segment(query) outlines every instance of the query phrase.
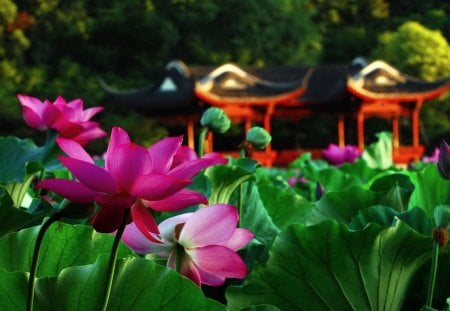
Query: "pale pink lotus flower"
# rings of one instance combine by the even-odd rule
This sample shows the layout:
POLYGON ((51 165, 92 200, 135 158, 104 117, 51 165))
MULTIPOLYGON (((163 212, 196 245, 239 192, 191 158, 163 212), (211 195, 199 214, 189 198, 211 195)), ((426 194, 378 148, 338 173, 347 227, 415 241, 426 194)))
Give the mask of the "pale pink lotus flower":
POLYGON ((92 107, 87 109, 83 109, 83 102, 80 98, 69 102, 59 95, 53 103, 48 100, 42 101, 35 97, 19 94, 17 96, 22 106, 23 117, 26 123, 32 128, 43 131, 50 129, 58 131, 60 137, 74 140, 83 146, 87 144, 91 141, 105 136, 108 134, 100 128, 98 123, 90 120, 94 115, 103 110, 103 107, 92 107))
POLYGON ((362 151, 359 150, 357 146, 348 145, 344 147, 340 147, 335 144, 329 144, 327 148, 322 151, 323 155, 328 162, 333 165, 340 165, 346 163, 352 163, 358 158, 362 155, 362 151))
POLYGON ((228 162, 224 157, 197 158, 180 162, 175 166, 173 161, 182 143, 183 137, 172 137, 164 138, 147 149, 142 146, 132 143, 126 131, 118 127, 114 127, 107 150, 104 156, 106 166, 102 167, 95 164, 92 158, 79 144, 72 140, 61 138, 56 139, 58 146, 69 156, 57 156, 77 180, 57 179, 49 179, 39 182, 37 187, 50 190, 74 202, 83 203, 95 202, 101 207, 92 220, 93 227, 100 232, 113 232, 120 226, 126 209, 131 208, 131 218, 142 232, 148 237, 152 238, 149 232, 159 233, 158 227, 148 208, 158 211, 166 212, 175 211, 196 204, 204 204, 208 201, 204 195, 186 188, 192 181, 192 177, 208 166, 228 162))
POLYGON ((223 284, 226 278, 234 278, 243 279, 247 274, 248 270, 242 259, 236 252, 247 245, 253 238, 253 233, 247 229, 236 228, 239 216, 236 207, 226 204, 216 204, 199 208, 196 212, 177 215, 161 222, 159 226, 160 236, 153 235, 158 242, 150 241, 137 227, 133 222, 127 226, 122 237, 123 242, 137 253, 142 254, 152 253, 167 259, 167 266, 178 271, 183 275, 189 278, 199 286, 206 284, 212 286, 219 286, 223 284))

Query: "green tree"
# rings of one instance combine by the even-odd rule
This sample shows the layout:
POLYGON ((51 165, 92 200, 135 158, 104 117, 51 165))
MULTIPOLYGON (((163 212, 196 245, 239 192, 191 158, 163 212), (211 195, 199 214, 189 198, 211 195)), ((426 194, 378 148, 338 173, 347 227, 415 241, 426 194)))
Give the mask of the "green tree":
POLYGON ((195 52, 192 56, 193 63, 218 64, 230 61, 245 65, 292 64, 317 63, 320 59, 322 38, 317 28, 312 21, 312 17, 315 12, 306 0, 250 0, 246 1, 230 0, 221 2, 208 23, 201 26, 197 33, 184 28, 180 36, 181 40, 177 50, 182 51, 184 47, 193 47, 195 52))
POLYGON ((348 63, 354 58, 358 56, 365 56, 370 54, 372 47, 377 43, 377 35, 381 29, 385 29, 387 22, 390 17, 389 4, 384 0, 364 0, 360 1, 346 0, 311 0, 312 6, 316 9, 317 13, 312 19, 318 26, 324 38, 323 45, 323 55, 322 62, 344 62, 348 63))
POLYGON ((425 27, 417 22, 410 21, 403 24, 394 32, 385 32, 380 37, 378 46, 373 53, 372 57, 383 59, 394 64, 397 68, 417 77, 420 77, 427 80, 433 80, 445 77, 450 75, 450 46, 445 38, 439 30, 432 30, 425 27))
MULTIPOLYGON (((372 56, 374 58, 383 59, 393 65, 398 69, 410 75, 431 81, 450 76, 450 47, 447 41, 439 30, 432 30, 425 27, 417 22, 410 21, 403 23, 395 32, 385 32, 380 36, 379 43, 372 56)), ((427 102, 423 109, 421 115, 422 125, 422 137, 430 152, 434 147, 439 145, 440 140, 450 135, 450 126, 448 120, 450 113, 450 96, 447 95, 440 99, 431 102, 427 102)))
POLYGON ((0 133, 10 130, 14 125, 14 121, 19 118, 19 108, 14 105, 16 88, 23 81, 25 76, 21 70, 24 60, 24 54, 31 43, 24 33, 24 28, 28 27, 32 20, 27 14, 20 13, 16 4, 10 0, 0 0, 0 82, 1 86, 0 91, 0 107, 1 111, 0 118, 0 133))
POLYGON ((88 53, 97 59, 96 64, 104 69, 111 66, 120 72, 147 71, 147 75, 155 68, 159 69, 172 59, 179 58, 190 64, 219 65, 230 61, 245 65, 316 63, 319 59, 321 51, 321 37, 311 18, 314 12, 306 0, 250 0, 246 1, 230 0, 221 2, 210 0, 199 1, 155 0, 151 1, 131 1, 95 2, 95 5, 87 4, 88 10, 95 21, 90 31, 89 46, 94 53, 88 53))

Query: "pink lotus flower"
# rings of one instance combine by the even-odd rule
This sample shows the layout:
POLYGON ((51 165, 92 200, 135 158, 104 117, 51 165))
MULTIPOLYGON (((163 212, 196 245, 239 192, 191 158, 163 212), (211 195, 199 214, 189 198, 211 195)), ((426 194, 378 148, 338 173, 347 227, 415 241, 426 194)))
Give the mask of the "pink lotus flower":
POLYGON ((94 115, 103 110, 103 107, 93 107, 83 110, 83 101, 80 99, 76 99, 67 103, 65 99, 60 96, 53 103, 48 100, 42 101, 34 97, 18 94, 17 96, 22 106, 24 121, 32 128, 43 131, 53 129, 59 132, 59 136, 64 138, 71 139, 82 145, 86 145, 90 141, 106 136, 106 132, 99 128, 99 124, 90 120, 94 115))
POLYGON ((301 177, 293 176, 287 179, 289 186, 294 187, 298 184, 304 184, 308 183, 308 179, 304 178, 306 177, 301 177))
POLYGON ((154 236, 153 240, 159 240, 159 243, 152 242, 144 236, 134 223, 128 224, 121 239, 134 251, 141 254, 152 253, 162 257, 168 258, 167 265, 194 281, 199 287, 202 283, 213 286, 219 286, 223 284, 226 278, 244 278, 248 271, 243 261, 236 251, 246 246, 253 237, 253 233, 246 229, 236 228, 239 216, 236 208, 226 204, 216 204, 200 208, 194 213, 188 213, 175 216, 165 220, 159 225, 161 237, 154 236))
POLYGON ((434 163, 438 162, 439 158, 440 150, 437 146, 431 156, 424 156, 422 159, 423 162, 426 163, 434 163))
POLYGON ((131 208, 131 217, 139 229, 149 238, 154 237, 147 232, 159 233, 157 224, 147 208, 159 211, 174 211, 195 204, 206 203, 206 198, 201 194, 184 188, 192 182, 191 178, 204 168, 219 163, 226 163, 226 159, 218 156, 182 161, 174 166, 174 159, 180 149, 183 137, 169 137, 158 142, 148 149, 131 142, 127 132, 116 126, 112 131, 111 138, 105 156, 105 167, 97 166, 87 152, 77 143, 69 139, 57 138, 57 143, 68 156, 58 156, 59 160, 64 164, 77 180, 55 179, 42 180, 36 187, 48 189, 74 202, 83 203, 95 202, 100 206, 100 210, 94 217, 92 222, 95 229, 100 232, 113 232, 120 226, 126 209, 131 208))
POLYGON ((361 156, 362 152, 355 146, 348 145, 344 147, 340 147, 334 144, 329 144, 327 148, 322 151, 322 153, 326 160, 333 165, 340 165, 344 163, 353 163, 357 158, 361 156))

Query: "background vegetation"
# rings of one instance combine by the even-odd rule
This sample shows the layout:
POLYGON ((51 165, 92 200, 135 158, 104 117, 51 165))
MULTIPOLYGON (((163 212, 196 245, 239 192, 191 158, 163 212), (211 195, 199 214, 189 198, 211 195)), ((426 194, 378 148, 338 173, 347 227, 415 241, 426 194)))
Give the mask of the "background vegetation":
MULTIPOLYGON (((100 76, 118 88, 147 86, 171 59, 179 58, 191 65, 218 65, 230 61, 243 65, 347 63, 359 55, 371 60, 381 58, 407 73, 430 81, 450 75, 450 48, 448 43, 450 36, 450 2, 437 0, 259 0, 127 0, 70 1, 52 0, 0 0, 0 135, 33 136, 34 132, 27 129, 21 117, 19 104, 15 96, 19 92, 53 100, 59 93, 68 99, 83 97, 86 106, 103 104, 104 94, 95 78, 100 76)), ((450 138, 450 100, 448 96, 425 106, 422 113, 423 141, 430 149, 445 137, 450 138)), ((139 114, 120 115, 108 108, 101 116, 105 129, 119 123, 133 133, 138 141, 165 134, 165 129, 160 128, 139 114)))

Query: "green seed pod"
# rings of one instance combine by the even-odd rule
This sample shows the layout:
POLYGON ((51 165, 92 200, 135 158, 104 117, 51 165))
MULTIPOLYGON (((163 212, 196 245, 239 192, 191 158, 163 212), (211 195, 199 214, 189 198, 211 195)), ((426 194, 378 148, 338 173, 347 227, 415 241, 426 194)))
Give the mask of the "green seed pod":
POLYGON ((230 128, 231 122, 229 118, 222 109, 215 107, 209 107, 203 114, 200 121, 201 125, 208 128, 212 131, 216 133, 225 133, 230 128))
POLYGON ((450 206, 446 205, 440 205, 435 208, 434 213, 434 218, 436 226, 437 227, 443 227, 447 228, 450 224, 450 206))
POLYGON ((256 149, 263 149, 270 143, 272 138, 271 136, 264 128, 260 127, 253 127, 247 132, 246 139, 246 140, 252 143, 256 149))

